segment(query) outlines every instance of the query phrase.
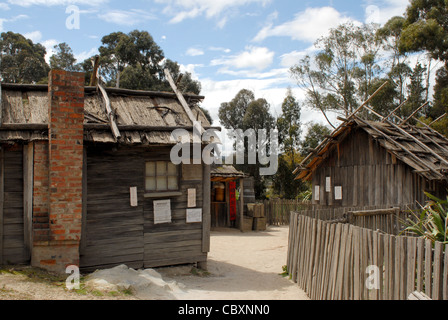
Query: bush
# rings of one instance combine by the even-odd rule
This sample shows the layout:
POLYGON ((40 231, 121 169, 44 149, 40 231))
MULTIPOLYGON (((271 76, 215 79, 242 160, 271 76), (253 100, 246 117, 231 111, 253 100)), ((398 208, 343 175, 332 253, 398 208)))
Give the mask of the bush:
POLYGON ((444 200, 439 199, 431 194, 425 193, 428 198, 430 199, 420 212, 416 212, 412 211, 414 219, 409 219, 405 222, 406 228, 404 231, 412 232, 420 237, 431 240, 433 242, 440 242, 447 244, 447 239, 448 233, 447 227, 448 197, 444 200))

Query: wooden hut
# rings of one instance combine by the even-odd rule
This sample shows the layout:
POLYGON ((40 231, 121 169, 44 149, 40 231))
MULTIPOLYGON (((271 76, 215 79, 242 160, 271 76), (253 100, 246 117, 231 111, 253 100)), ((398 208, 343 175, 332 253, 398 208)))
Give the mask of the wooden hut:
POLYGON ((349 119, 343 119, 344 121, 322 144, 311 153, 295 171, 298 179, 312 182, 313 198, 313 205, 327 207, 359 207, 400 206, 413 205, 417 202, 424 204, 426 199, 425 192, 444 198, 447 193, 448 147, 448 139, 426 125, 422 124, 418 126, 406 124, 406 120, 396 124, 384 118, 380 121, 367 121, 353 114, 349 119))
POLYGON ((91 270, 124 264, 136 268, 195 263, 205 266, 209 249, 210 225, 210 166, 196 159, 188 164, 174 165, 170 160, 170 151, 177 142, 171 139, 171 132, 176 129, 184 129, 192 134, 194 121, 201 121, 205 130, 211 126, 197 104, 205 97, 178 93, 138 91, 97 87, 84 87, 84 74, 51 70, 49 85, 1 85, 0 143, 0 263, 27 263, 52 270, 64 272, 67 264, 79 265, 82 270, 91 270))

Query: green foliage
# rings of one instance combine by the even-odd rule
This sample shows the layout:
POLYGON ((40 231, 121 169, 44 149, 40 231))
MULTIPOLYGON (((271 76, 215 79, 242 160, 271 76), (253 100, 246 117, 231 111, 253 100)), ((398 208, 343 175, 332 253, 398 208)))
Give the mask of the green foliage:
POLYGON ((345 23, 336 28, 330 30, 329 35, 320 39, 314 44, 319 51, 314 57, 307 56, 291 69, 291 73, 297 81, 299 86, 306 90, 306 102, 310 107, 317 108, 323 113, 329 110, 339 110, 346 113, 353 112, 361 102, 366 100, 372 81, 380 71, 378 61, 378 53, 381 47, 376 34, 376 27, 372 25, 356 26, 352 23, 345 23))
MULTIPOLYGON (((251 91, 243 88, 231 101, 222 103, 219 112, 219 118, 222 124, 226 129, 237 130, 241 130, 244 132, 249 129, 253 129, 258 134, 258 129, 266 129, 268 136, 275 125, 275 120, 270 111, 270 105, 266 99, 255 99, 255 94, 251 91)), ((246 173, 254 178, 254 184, 255 194, 257 199, 264 199, 266 196, 266 177, 260 176, 260 169, 262 166, 258 161, 255 165, 248 164, 248 154, 249 148, 246 140, 244 144, 245 160, 245 164, 239 165, 235 165, 236 169, 246 173)), ((267 147, 269 153, 269 144, 267 147)))
MULTIPOLYGON (((187 72, 181 73, 178 63, 165 58, 163 51, 150 34, 146 31, 133 30, 127 34, 120 32, 115 32, 105 36, 102 39, 102 45, 99 49, 100 55, 100 74, 106 82, 107 86, 138 90, 167 91, 171 91, 171 87, 165 78, 164 69, 167 68, 175 80, 179 79, 178 87, 181 91, 190 93, 199 94, 201 90, 201 86, 200 82, 192 79, 191 74, 187 72)), ((83 65, 85 72, 91 71, 91 67, 86 62, 83 65)))
POLYGON ((448 7, 445 0, 411 0, 406 12, 406 24, 403 29, 400 44, 400 50, 404 52, 427 51, 431 54, 434 59, 438 59, 444 61, 448 61, 448 25, 446 17, 448 16, 448 7))
POLYGON ((226 102, 222 103, 219 112, 219 118, 223 126, 227 129, 243 129, 243 120, 247 109, 249 104, 255 100, 255 96, 253 92, 246 89, 242 89, 230 102, 226 102))
POLYGON ((301 129, 301 124, 300 120, 301 114, 301 106, 300 104, 293 95, 291 89, 288 89, 287 94, 282 104, 282 112, 281 116, 277 120, 277 128, 279 132, 279 143, 283 148, 284 152, 290 153, 297 149, 300 141, 301 129))
POLYGON ((76 58, 75 58, 72 50, 68 44, 65 42, 54 46, 56 53, 50 57, 50 65, 51 69, 59 69, 69 71, 80 71, 81 66, 76 64, 76 58))
POLYGON ((448 221, 447 217, 448 209, 448 196, 446 200, 442 200, 428 193, 425 193, 430 200, 428 202, 419 212, 412 212, 413 218, 409 218, 405 223, 406 227, 405 231, 412 232, 418 236, 432 241, 433 242, 441 242, 447 245, 448 230, 447 225, 448 221))
POLYGON ((331 130, 327 126, 317 123, 312 123, 308 125, 308 130, 307 134, 304 139, 301 143, 301 147, 300 150, 303 155, 308 154, 322 143, 326 136, 331 135, 331 130))
POLYGON ((308 191, 308 185, 301 181, 295 179, 295 177, 292 173, 296 168, 299 163, 301 162, 302 158, 298 152, 294 152, 296 153, 282 154, 279 158, 279 165, 277 173, 273 178, 273 185, 275 193, 279 196, 284 199, 295 199, 300 193, 308 191))
POLYGON ((31 40, 27 39, 21 34, 10 32, 5 32, 0 34, 0 65, 1 81, 11 83, 36 83, 47 76, 49 71, 49 67, 45 60, 46 50, 41 44, 34 44, 31 40))

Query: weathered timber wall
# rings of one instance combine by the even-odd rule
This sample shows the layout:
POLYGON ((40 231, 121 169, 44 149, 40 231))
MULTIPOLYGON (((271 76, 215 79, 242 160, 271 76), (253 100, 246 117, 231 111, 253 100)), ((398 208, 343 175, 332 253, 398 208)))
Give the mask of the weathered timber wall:
POLYGON ((394 206, 418 202, 424 203, 426 198, 423 191, 442 196, 446 189, 446 184, 439 183, 432 181, 427 181, 417 174, 408 166, 389 153, 363 131, 359 129, 352 133, 350 138, 343 141, 330 155, 315 172, 313 176, 313 204, 321 206, 348 207, 389 205, 394 206), (334 188, 338 186, 342 187, 342 200, 336 200, 334 188), (326 191, 327 177, 330 177, 330 192, 326 191), (319 186, 319 200, 316 199, 315 186, 319 186))
POLYGON ((0 234, 0 264, 21 264, 30 262, 30 258, 27 252, 24 240, 24 228, 23 185, 23 148, 20 144, 12 147, 2 146, 0 162, 0 183, 2 191, 0 206, 0 228, 2 228, 0 234))
POLYGON ((169 160, 169 148, 156 147, 150 148, 108 148, 97 146, 87 146, 87 162, 85 219, 81 244, 81 268, 86 269, 104 268, 122 264, 135 268, 146 268, 206 261, 207 254, 202 252, 202 224, 186 224, 187 194, 187 188, 197 188, 197 207, 202 208, 202 165, 196 166, 183 166, 181 174, 179 194, 168 198, 153 198, 145 197, 145 161, 156 160, 169 160), (172 223, 154 225, 153 200, 171 199, 172 223), (138 193, 138 207, 130 207, 130 187, 137 187, 138 193))

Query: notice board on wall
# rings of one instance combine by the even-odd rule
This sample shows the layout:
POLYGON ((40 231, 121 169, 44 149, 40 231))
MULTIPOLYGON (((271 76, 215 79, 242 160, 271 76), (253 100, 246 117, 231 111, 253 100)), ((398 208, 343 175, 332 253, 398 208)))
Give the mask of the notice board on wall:
POLYGON ((172 223, 171 222, 171 200, 160 200, 152 202, 154 203, 154 224, 172 223))

